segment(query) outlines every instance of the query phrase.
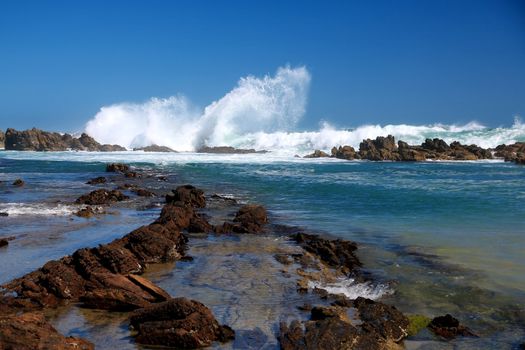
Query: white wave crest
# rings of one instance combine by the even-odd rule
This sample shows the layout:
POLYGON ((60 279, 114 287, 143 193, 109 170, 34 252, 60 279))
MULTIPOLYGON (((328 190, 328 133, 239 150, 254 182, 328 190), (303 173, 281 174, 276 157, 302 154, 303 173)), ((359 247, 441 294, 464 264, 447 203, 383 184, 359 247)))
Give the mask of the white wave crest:
POLYGON ((305 112, 310 75, 305 67, 291 68, 278 68, 276 75, 259 78, 251 76, 240 79, 237 86, 223 97, 202 109, 195 106, 185 97, 180 95, 163 99, 153 98, 142 104, 124 103, 103 107, 86 126, 86 132, 102 143, 119 144, 129 149, 154 144, 166 146, 178 151, 191 152, 203 146, 228 146, 270 151, 281 156, 303 155, 317 148, 328 152, 333 146, 350 145, 357 149, 363 139, 389 135, 414 145, 423 143, 426 138, 440 138, 448 142, 458 141, 464 144, 476 144, 485 148, 491 148, 503 143, 525 141, 525 125, 517 117, 512 127, 488 128, 476 122, 459 125, 434 124, 430 125, 411 125, 405 124, 391 125, 364 125, 347 129, 338 129, 325 122, 317 131, 298 132, 293 129, 305 112))
POLYGON ((142 104, 124 103, 101 108, 95 117, 86 124, 86 132, 102 143, 116 143, 128 148, 139 147, 157 144, 170 147, 178 151, 193 151, 202 145, 215 146, 229 145, 240 135, 261 131, 270 133, 279 130, 291 130, 305 112, 310 75, 305 67, 293 68, 285 67, 278 69, 276 75, 259 78, 251 76, 240 79, 238 86, 223 97, 201 110, 194 106, 183 96, 175 96, 164 99, 154 98, 142 104))
POLYGON ((309 281, 308 287, 312 289, 316 288, 326 290, 328 293, 336 295, 341 293, 350 299, 355 299, 359 297, 362 297, 374 300, 378 299, 385 295, 391 294, 393 292, 386 286, 381 284, 375 285, 369 282, 360 283, 356 283, 354 279, 350 278, 345 278, 339 280, 334 283, 324 283, 317 281, 309 281))
POLYGON ((77 206, 65 205, 59 204, 55 205, 49 204, 18 203, 0 203, 0 212, 6 213, 10 216, 67 216, 72 214, 80 208, 77 206))

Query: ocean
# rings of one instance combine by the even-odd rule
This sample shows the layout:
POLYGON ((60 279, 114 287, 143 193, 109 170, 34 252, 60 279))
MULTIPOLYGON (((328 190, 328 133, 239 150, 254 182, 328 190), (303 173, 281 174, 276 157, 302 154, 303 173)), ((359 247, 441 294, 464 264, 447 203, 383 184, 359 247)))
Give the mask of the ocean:
MULTIPOLYGON (((464 162, 421 162, 417 163, 350 161, 331 159, 306 159, 280 154, 224 155, 189 153, 155 153, 133 152, 106 153, 68 152, 27 152, 1 151, 0 157, 0 212, 7 212, 9 217, 0 217, 0 237, 15 237, 7 249, 0 249, 1 284, 39 267, 47 261, 70 253, 79 248, 107 242, 155 219, 162 204, 141 207, 136 210, 115 207, 113 214, 89 221, 71 216, 77 208, 71 204, 75 198, 91 189, 85 182, 91 178, 104 175, 105 163, 118 161, 167 174, 179 184, 190 183, 210 193, 234 197, 241 202, 260 203, 269 209, 272 222, 300 226, 309 232, 320 233, 355 241, 361 245, 358 254, 376 284, 367 289, 343 282, 325 287, 353 295, 372 296, 393 304, 406 313, 434 316, 451 313, 477 332, 482 338, 461 340, 443 344, 429 343, 426 337, 407 342, 407 348, 510 348, 524 337, 525 305, 525 167, 497 160, 464 162), (17 178, 23 178, 27 185, 20 189, 9 186, 17 178)), ((64 321, 57 321, 58 328, 69 334, 86 334, 64 325, 64 321)))

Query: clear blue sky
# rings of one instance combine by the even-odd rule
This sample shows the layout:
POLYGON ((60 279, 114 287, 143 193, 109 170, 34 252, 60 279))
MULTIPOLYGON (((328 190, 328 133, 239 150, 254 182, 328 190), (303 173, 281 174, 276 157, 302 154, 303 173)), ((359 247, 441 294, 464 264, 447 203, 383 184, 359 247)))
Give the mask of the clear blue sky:
POLYGON ((299 125, 301 129, 316 129, 321 118, 339 126, 356 126, 366 123, 459 123, 476 120, 490 126, 511 124, 514 115, 525 116, 525 0, 465 1, 198 1, 44 1, 2 0, 0 4, 0 127, 28 128, 33 126, 62 131, 77 131, 104 105, 126 101, 140 102, 154 96, 163 97, 183 93, 198 105, 204 106, 228 92, 241 76, 271 74, 281 65, 305 65, 312 75, 307 114, 299 125))

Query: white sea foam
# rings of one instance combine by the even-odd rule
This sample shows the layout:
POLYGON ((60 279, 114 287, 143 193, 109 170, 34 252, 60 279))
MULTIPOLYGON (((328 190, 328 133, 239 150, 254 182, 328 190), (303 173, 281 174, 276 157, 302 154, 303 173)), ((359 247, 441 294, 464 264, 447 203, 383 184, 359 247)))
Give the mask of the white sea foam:
POLYGON ((275 75, 258 78, 251 76, 240 79, 237 86, 223 97, 201 110, 190 103, 188 99, 181 95, 164 99, 153 98, 143 104, 129 103, 117 104, 102 108, 86 126, 86 132, 102 143, 119 144, 129 149, 154 144, 164 145, 179 151, 193 151, 203 145, 214 146, 229 145, 235 142, 239 136, 259 132, 291 131, 305 111, 310 75, 305 67, 293 68, 279 68, 275 75))
POLYGON ((374 285, 370 282, 358 283, 352 278, 343 278, 334 283, 324 283, 317 281, 309 281, 309 288, 313 289, 317 288, 325 290, 331 294, 343 294, 350 299, 355 299, 359 297, 362 297, 374 300, 378 299, 385 295, 393 293, 387 286, 380 284, 374 285))
POLYGON ((275 75, 259 78, 251 76, 240 79, 236 87, 220 99, 203 108, 197 108, 183 94, 166 98, 152 98, 144 103, 122 103, 104 107, 86 124, 86 132, 102 143, 119 144, 129 149, 156 144, 170 147, 178 151, 191 152, 202 146, 231 146, 239 148, 252 148, 271 151, 285 156, 302 155, 315 149, 329 150, 333 146, 350 145, 356 148, 363 139, 391 135, 410 144, 420 144, 427 138, 442 138, 447 142, 458 141, 465 144, 476 144, 483 147, 494 147, 500 144, 525 140, 525 125, 517 117, 512 127, 487 128, 476 122, 459 125, 434 124, 430 125, 365 125, 344 129, 336 128, 324 122, 318 130, 302 132, 293 131, 297 123, 305 113, 310 74, 305 67, 283 67, 278 69, 275 75))
POLYGON ((0 203, 0 212, 6 213, 10 216, 67 216, 72 214, 77 211, 78 211, 79 207, 75 206, 59 204, 46 204, 24 203, 0 203))

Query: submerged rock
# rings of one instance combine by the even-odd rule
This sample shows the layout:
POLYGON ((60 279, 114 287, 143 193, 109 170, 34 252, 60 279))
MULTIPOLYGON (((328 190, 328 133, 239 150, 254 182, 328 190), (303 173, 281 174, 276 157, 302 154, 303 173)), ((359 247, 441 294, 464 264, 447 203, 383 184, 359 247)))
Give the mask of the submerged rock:
POLYGON ((184 298, 175 298, 158 304, 135 311, 130 318, 130 324, 137 332, 135 338, 137 342, 141 344, 165 346, 180 348, 197 348, 210 346, 214 341, 226 342, 235 338, 235 332, 229 327, 218 323, 210 310, 202 303, 184 298))
POLYGON ((215 227, 214 230, 217 233, 259 233, 263 231, 264 227, 268 222, 268 217, 266 209, 263 206, 254 204, 249 204, 241 207, 236 214, 232 223, 226 222, 223 224, 215 227))
POLYGON ((25 182, 21 179, 17 179, 11 184, 16 187, 21 187, 25 185, 25 182))
POLYGON ((446 339, 452 339, 458 336, 465 336, 478 337, 469 328, 462 325, 460 323, 458 320, 449 314, 447 314, 444 316, 435 317, 429 324, 428 327, 433 333, 446 339))
POLYGON ((106 172, 118 172, 125 173, 129 171, 130 169, 129 165, 121 163, 111 163, 106 165, 106 172))
POLYGON ((117 190, 111 190, 111 191, 103 189, 99 189, 91 192, 80 197, 75 201, 76 204, 99 205, 104 205, 129 199, 129 197, 123 194, 117 190))
POLYGON ((107 182, 107 180, 106 178, 101 176, 102 177, 97 177, 90 180, 85 183, 87 184, 94 185, 99 184, 103 184, 107 182))
POLYGON ((7 315, 0 315, 0 349, 18 349, 22 350, 43 349, 72 350, 89 350, 94 349, 94 345, 86 340, 75 337, 66 337, 60 334, 51 324, 47 322, 43 314, 34 312, 36 313, 27 313, 7 315))
POLYGON ((75 213, 76 216, 85 218, 89 218, 93 217, 96 213, 91 206, 87 206, 86 208, 83 208, 79 210, 75 213))
POLYGON ((4 239, 0 239, 0 247, 3 247, 8 246, 9 243, 8 240, 4 239))

